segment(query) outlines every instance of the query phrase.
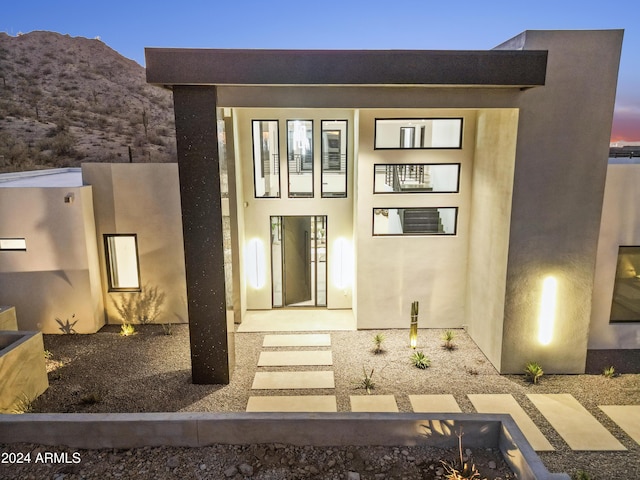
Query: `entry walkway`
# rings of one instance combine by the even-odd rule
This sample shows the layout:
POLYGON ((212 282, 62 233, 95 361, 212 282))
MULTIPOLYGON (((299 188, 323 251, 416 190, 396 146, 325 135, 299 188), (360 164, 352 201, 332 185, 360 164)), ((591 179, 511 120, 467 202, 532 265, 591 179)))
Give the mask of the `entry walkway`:
POLYGON ((278 309, 254 311, 247 311, 242 322, 237 328, 237 332, 307 332, 356 330, 356 322, 352 310, 348 309, 342 310, 337 310, 306 308, 293 308, 291 309, 278 309))

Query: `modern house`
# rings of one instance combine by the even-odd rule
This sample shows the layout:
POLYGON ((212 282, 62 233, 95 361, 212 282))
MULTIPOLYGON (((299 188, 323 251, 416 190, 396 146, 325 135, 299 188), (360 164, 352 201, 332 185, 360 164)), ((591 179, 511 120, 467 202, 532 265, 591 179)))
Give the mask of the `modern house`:
MULTIPOLYGON (((640 347, 640 246, 640 216, 626 208, 636 191, 619 187, 640 174, 638 165, 608 165, 608 152, 623 32, 613 31, 528 31, 489 51, 311 51, 146 49, 147 82, 173 89, 179 165, 84 165, 81 186, 59 190, 54 201, 24 189, 22 202, 45 204, 32 235, 59 235, 87 247, 66 267, 60 266, 60 251, 46 253, 56 261, 47 269, 58 284, 73 284, 77 274, 86 291, 83 318, 93 319, 77 331, 95 331, 107 318, 115 320, 111 298, 153 283, 167 293, 172 318, 159 321, 189 321, 194 383, 227 383, 233 367, 233 326, 253 311, 296 309, 303 315, 311 309, 351 310, 358 329, 408 328, 411 302, 419 300, 421 328, 465 328, 500 373, 520 373, 528 360, 540 361, 548 373, 583 373, 589 349, 634 351, 640 347), (52 218, 50 209, 70 208, 65 195, 73 195, 78 211, 73 229, 52 218)), ((27 303, 22 292, 32 282, 16 252, 0 252, 0 303, 27 303), (24 278, 21 288, 5 289, 13 278, 24 278)), ((0 237, 14 247, 28 235, 19 231, 26 217, 0 199, 0 237), (17 214, 22 221, 7 222, 17 214)), ((37 283, 26 291, 52 292, 37 283)), ((40 254, 33 244, 34 270, 40 254)), ((58 324, 49 322, 49 331, 59 330, 58 324)))

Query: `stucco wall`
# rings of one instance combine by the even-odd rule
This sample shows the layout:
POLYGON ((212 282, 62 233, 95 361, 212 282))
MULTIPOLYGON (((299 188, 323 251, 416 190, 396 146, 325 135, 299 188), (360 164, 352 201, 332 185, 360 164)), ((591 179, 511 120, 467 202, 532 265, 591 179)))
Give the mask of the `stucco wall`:
POLYGON ((238 215, 242 220, 242 226, 239 230, 241 250, 243 254, 242 266, 247 268, 247 261, 244 253, 248 242, 255 238, 262 240, 265 256, 265 277, 266 282, 262 288, 257 289, 246 281, 246 272, 241 272, 245 280, 242 284, 247 309, 272 309, 271 259, 270 246, 270 215, 327 215, 327 307, 331 309, 352 308, 352 286, 340 290, 332 280, 332 267, 337 259, 333 245, 338 238, 345 238, 352 243, 353 233, 352 223, 353 215, 353 131, 354 127, 353 112, 348 110, 262 109, 234 109, 238 142, 236 150, 236 174, 243 184, 238 190, 241 199, 238 203, 242 213, 238 215), (321 198, 321 171, 320 166, 321 138, 320 134, 321 120, 347 120, 349 129, 347 178, 348 182, 347 198, 321 198), (314 198, 288 198, 287 177, 287 128, 286 121, 296 119, 313 120, 315 165, 314 166, 314 198), (253 161, 251 120, 279 120, 280 184, 280 198, 255 198, 253 182, 253 161))
POLYGON ((588 348, 593 349, 640 349, 640 322, 616 323, 609 323, 619 246, 640 246, 640 189, 640 164, 610 164, 608 167, 596 264, 588 348))
POLYGON ((466 310, 466 323, 470 335, 496 368, 501 369, 502 337, 506 284, 507 257, 509 244, 509 233, 518 113, 516 109, 485 109, 478 111, 477 118, 476 141, 472 185, 470 232, 466 310))
POLYGON ((117 293, 108 291, 104 245, 104 234, 137 234, 141 285, 155 286, 166 295, 162 314, 158 319, 159 323, 184 323, 188 321, 186 298, 185 266, 177 164, 102 164, 92 163, 82 165, 83 183, 92 185, 96 223, 95 242, 98 246, 104 301, 104 307, 109 323, 120 323, 121 319, 114 307, 113 300, 123 295, 136 295, 136 293, 117 293))
POLYGON ((96 283, 99 279, 91 187, 0 188, 0 237, 13 237, 26 238, 26 251, 0 251, 0 303, 15 305, 19 330, 39 330, 45 333, 62 333, 56 320, 76 322, 73 328, 76 333, 94 333, 104 324, 103 301, 96 283), (64 197, 73 194, 73 202, 67 204, 64 197))
POLYGON ((475 135, 476 115, 474 111, 456 110, 417 110, 360 110, 356 217, 358 262, 357 266, 358 310, 358 328, 405 328, 409 326, 411 302, 416 300, 420 302, 419 327, 460 327, 464 322, 464 317, 471 189, 475 135), (374 126, 376 118, 464 117, 462 149, 406 150, 374 150, 374 126), (373 194, 374 163, 384 164, 415 163, 460 163, 460 192, 456 193, 373 194), (427 236, 372 236, 372 213, 374 208, 390 207, 458 207, 457 235, 427 236))
POLYGON ((520 373, 527 361, 538 361, 548 373, 582 373, 585 367, 597 242, 600 230, 600 221, 622 36, 622 31, 528 31, 518 39, 524 49, 549 49, 547 79, 544 87, 523 91, 518 104, 520 109, 512 201, 501 373, 520 373), (543 280, 549 274, 557 279, 557 302, 551 342, 545 346, 538 339, 538 322, 543 280))

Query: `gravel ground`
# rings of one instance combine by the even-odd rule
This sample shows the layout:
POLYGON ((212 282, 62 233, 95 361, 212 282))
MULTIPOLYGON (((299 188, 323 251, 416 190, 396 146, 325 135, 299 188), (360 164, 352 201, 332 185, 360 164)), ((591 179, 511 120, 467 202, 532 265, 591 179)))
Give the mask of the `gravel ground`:
MULTIPOLYGON (((331 332, 332 346, 321 348, 333 351, 334 367, 303 367, 304 370, 334 370, 336 390, 322 390, 313 393, 336 395, 339 411, 350 411, 349 396, 366 393, 356 388, 363 376, 363 369, 374 372, 375 394, 394 394, 400 411, 412 412, 408 395, 425 393, 454 395, 463 412, 475 412, 466 395, 472 393, 511 393, 557 450, 538 454, 549 470, 574 474, 579 470, 588 471, 596 479, 617 479, 636 478, 640 469, 640 447, 596 406, 637 404, 640 393, 640 374, 626 374, 610 379, 597 375, 545 375, 538 385, 531 385, 520 375, 499 375, 463 330, 456 330, 455 350, 442 349, 441 330, 420 330, 418 347, 432 360, 427 370, 416 369, 409 363, 408 330, 385 330, 384 353, 373 354, 373 331, 331 332), (628 452, 573 452, 525 396, 532 393, 570 393, 628 448, 628 452)), ((122 338, 117 326, 107 326, 96 335, 82 336, 45 335, 45 347, 51 354, 50 389, 32 404, 35 412, 134 412, 245 411, 264 335, 260 333, 240 333, 236 335, 236 367, 230 384, 223 386, 191 385, 187 325, 174 326, 173 335, 164 335, 160 325, 139 326, 137 336, 122 338)), ((239 447, 216 446, 198 449, 174 448, 151 448, 122 451, 80 451, 82 463, 63 465, 0 465, 0 478, 53 478, 70 480, 76 478, 303 478, 352 479, 358 473, 361 479, 394 478, 437 478, 439 459, 453 459, 456 452, 362 449, 357 448, 321 449, 267 445, 239 447)), ((490 479, 510 477, 497 463, 496 469, 487 468, 491 452, 472 452, 473 461, 482 466, 482 474, 490 479)), ((53 451, 31 445, 0 446, 1 452, 53 451)), ((283 395, 304 395, 309 391, 288 390, 267 393, 283 395)), ((261 367, 261 371, 292 369, 261 367)), ((56 447, 55 452, 73 451, 56 447)))

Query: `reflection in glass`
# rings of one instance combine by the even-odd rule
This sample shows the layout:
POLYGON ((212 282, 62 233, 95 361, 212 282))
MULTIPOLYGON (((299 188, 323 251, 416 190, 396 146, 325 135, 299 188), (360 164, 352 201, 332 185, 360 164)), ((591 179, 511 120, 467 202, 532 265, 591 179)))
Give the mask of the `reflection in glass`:
POLYGON ((375 149, 425 149, 448 148, 460 148, 462 139, 462 118, 427 118, 423 119, 375 119, 375 149))
POLYGON ((459 164, 377 164, 374 168, 374 193, 455 193, 459 191, 459 164))
POLYGON ((280 180, 278 124, 278 120, 252 120, 253 149, 254 169, 254 185, 256 197, 269 198, 280 197, 280 180))
POLYGON ((109 284, 110 290, 128 290, 137 291, 140 287, 137 248, 137 241, 135 235, 105 235, 105 241, 109 284))
POLYGON ((457 207, 412 207, 410 208, 377 208, 373 209, 373 235, 456 235, 457 207))
POLYGON ((612 322, 640 321, 640 247, 636 246, 621 246, 619 248, 613 295, 613 298, 610 318, 612 322))
POLYGON ((322 120, 322 144, 321 148, 322 164, 322 198, 338 198, 347 196, 347 120, 342 120, 330 121, 322 120))
POLYGON ((313 122, 310 120, 287 120, 288 167, 289 189, 289 197, 313 197, 313 122))

